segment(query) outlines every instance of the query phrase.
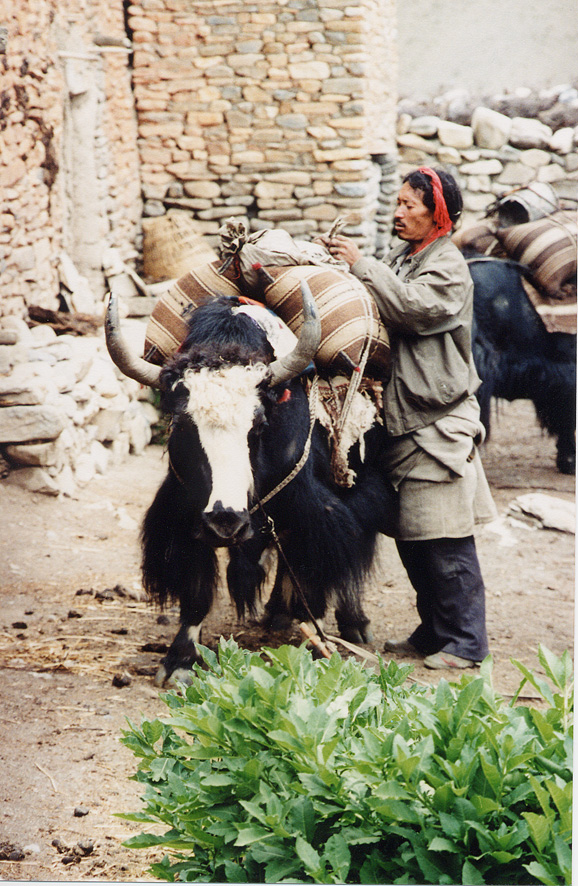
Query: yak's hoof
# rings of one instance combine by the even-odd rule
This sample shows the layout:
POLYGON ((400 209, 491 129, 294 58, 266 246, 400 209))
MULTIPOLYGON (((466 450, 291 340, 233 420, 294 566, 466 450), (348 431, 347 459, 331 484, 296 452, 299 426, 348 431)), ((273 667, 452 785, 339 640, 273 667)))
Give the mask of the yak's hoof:
POLYGON ((169 673, 162 663, 158 669, 154 679, 155 685, 160 688, 167 686, 172 687, 176 687, 179 683, 187 686, 191 685, 193 681, 193 673, 191 669, 186 667, 177 667, 169 673))
POLYGON ((348 642, 356 644, 368 644, 373 642, 373 635, 369 624, 365 625, 346 625, 348 626, 339 625, 339 629, 340 637, 348 642))
POLYGON ((164 686, 168 676, 167 671, 163 664, 161 664, 158 669, 155 676, 154 681, 155 685, 160 688, 164 686))
POLYGON ((556 465, 559 472, 568 475, 574 475, 576 471, 576 459, 575 454, 557 453, 556 465))
POLYGON ((261 626, 268 630, 276 632, 285 632, 291 629, 293 619, 287 613, 277 612, 269 613, 267 611, 261 620, 261 626))

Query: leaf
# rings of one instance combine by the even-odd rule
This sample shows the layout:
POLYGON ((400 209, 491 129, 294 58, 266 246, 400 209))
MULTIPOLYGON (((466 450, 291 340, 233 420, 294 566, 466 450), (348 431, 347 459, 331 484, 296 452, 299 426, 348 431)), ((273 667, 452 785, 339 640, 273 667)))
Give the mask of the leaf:
POLYGON ((153 782, 159 782, 167 779, 169 775, 173 770, 176 762, 174 759, 161 758, 153 759, 150 765, 151 778, 153 782))
POLYGON ((122 845, 128 848, 133 848, 137 849, 142 848, 149 848, 155 846, 163 845, 165 837, 146 833, 142 833, 131 837, 124 841, 122 845))
POLYGON ((348 845, 342 834, 333 834, 327 841, 324 848, 323 859, 325 866, 335 873, 337 882, 342 883, 348 882, 348 876, 351 864, 351 853, 348 845))
POLYGON ((522 814, 529 826, 531 835, 539 851, 543 851, 550 833, 550 826, 548 821, 545 816, 530 812, 523 812, 522 814))
POLYGON ((274 860, 267 864, 265 871, 265 882, 270 883, 281 883, 291 877, 290 883, 301 882, 293 878, 301 871, 301 866, 298 862, 294 852, 284 857, 274 860))
POLYGON ((511 663, 515 665, 546 701, 554 707, 554 700, 552 692, 548 684, 544 681, 538 678, 521 662, 511 658, 511 663))
POLYGON ((453 726, 455 731, 469 715, 472 709, 481 696, 484 688, 484 681, 481 678, 473 680, 464 687, 460 692, 457 699, 454 710, 453 726))
MULTIPOLYGON (((551 872, 541 863, 535 861, 528 864, 524 864, 523 866, 538 882, 547 886, 559 886, 560 881, 555 872, 551 872)), ((566 884, 571 881, 565 880, 566 884)))
POLYGON ((315 826, 315 812, 312 801, 306 796, 297 800, 291 807, 287 819, 288 824, 294 831, 298 833, 306 839, 310 841, 313 837, 315 826))
POLYGON ((235 779, 230 776, 223 773, 215 773, 203 777, 201 781, 204 788, 211 787, 228 787, 236 783, 235 779))
POLYGON ((486 881, 478 870, 469 859, 464 862, 462 870, 462 883, 471 886, 479 886, 486 883, 486 881))
POLYGON ((448 852, 455 853, 460 851, 456 844, 446 838, 435 836, 428 845, 428 849, 433 852, 448 852))
POLYGON ((488 761, 484 753, 480 757, 480 761, 483 773, 492 791, 495 798, 499 798, 502 792, 503 777, 498 767, 488 761))
POLYGON ((548 648, 539 643, 538 658, 544 669, 548 678, 552 681, 557 688, 563 691, 573 682, 573 664, 567 649, 560 658, 555 655, 548 648))
POLYGON ((321 861, 318 853, 302 836, 297 836, 295 844, 295 847, 297 854, 309 872, 317 871, 320 870, 321 861))
POLYGON ((235 846, 247 846, 258 841, 264 840, 265 838, 270 836, 270 830, 254 825, 244 826, 240 825, 238 835, 235 841, 235 846))
POLYGON ((554 846, 558 865, 564 877, 564 882, 567 884, 571 884, 572 880, 572 849, 561 837, 557 835, 554 840, 554 846))

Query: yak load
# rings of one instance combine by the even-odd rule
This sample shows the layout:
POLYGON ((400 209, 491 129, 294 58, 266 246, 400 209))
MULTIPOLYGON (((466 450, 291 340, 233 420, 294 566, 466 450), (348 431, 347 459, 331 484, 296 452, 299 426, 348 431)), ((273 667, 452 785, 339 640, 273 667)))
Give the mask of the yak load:
POLYGON ((382 384, 388 373, 388 335, 364 286, 313 244, 300 244, 281 231, 250 235, 233 220, 222 228, 221 260, 196 267, 182 276, 156 304, 148 323, 144 357, 131 353, 121 333, 116 297, 110 298, 105 325, 108 350, 122 373, 160 391, 162 409, 170 416, 167 474, 144 518, 141 535, 143 584, 153 603, 179 603, 181 626, 158 670, 157 683, 189 677, 204 621, 215 600, 219 577, 217 550, 228 549, 227 586, 239 617, 255 614, 265 579, 264 556, 273 545, 278 550, 278 567, 262 623, 273 629, 288 626, 292 619, 311 623, 319 633, 328 607, 332 605, 342 639, 356 644, 370 640, 369 624, 362 605, 362 588, 373 562, 378 534, 390 529, 392 495, 378 467, 384 431, 379 418, 382 384))

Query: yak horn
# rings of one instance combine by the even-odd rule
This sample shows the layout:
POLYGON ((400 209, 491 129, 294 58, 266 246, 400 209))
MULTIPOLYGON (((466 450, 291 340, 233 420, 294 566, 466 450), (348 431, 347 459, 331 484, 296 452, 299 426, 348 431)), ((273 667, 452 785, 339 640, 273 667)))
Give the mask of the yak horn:
POLYGON ((118 297, 111 292, 105 318, 105 334, 107 347, 110 357, 123 374, 146 386, 158 388, 161 367, 148 362, 139 356, 131 352, 121 332, 120 327, 118 304, 118 297))
POLYGON ((288 354, 270 364, 271 386, 287 382, 301 373, 309 366, 315 355, 321 339, 321 324, 317 306, 307 282, 304 279, 301 283, 301 289, 304 321, 300 331, 298 341, 294 349, 288 354))

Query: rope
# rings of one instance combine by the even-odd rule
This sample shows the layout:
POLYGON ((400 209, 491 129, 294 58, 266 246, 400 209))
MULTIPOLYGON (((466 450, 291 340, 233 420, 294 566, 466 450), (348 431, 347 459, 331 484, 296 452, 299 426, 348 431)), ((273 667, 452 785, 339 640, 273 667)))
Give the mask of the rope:
POLYGON ((363 295, 362 302, 366 324, 366 336, 359 363, 352 372, 349 386, 345 397, 344 402, 337 426, 337 444, 339 448, 339 439, 349 415, 354 397, 358 391, 364 375, 366 365, 368 360, 371 343, 371 325, 373 317, 371 312, 370 303, 370 296, 368 292, 367 296, 363 295))

